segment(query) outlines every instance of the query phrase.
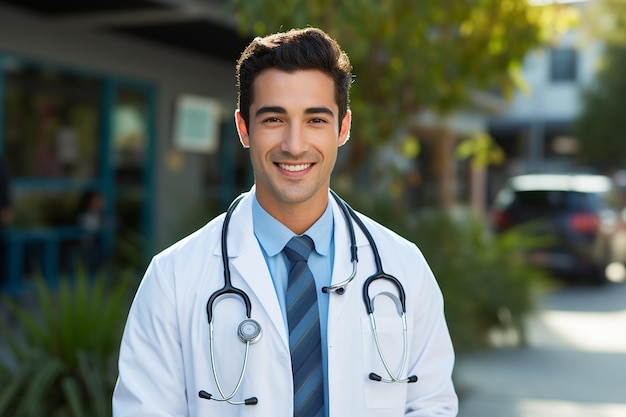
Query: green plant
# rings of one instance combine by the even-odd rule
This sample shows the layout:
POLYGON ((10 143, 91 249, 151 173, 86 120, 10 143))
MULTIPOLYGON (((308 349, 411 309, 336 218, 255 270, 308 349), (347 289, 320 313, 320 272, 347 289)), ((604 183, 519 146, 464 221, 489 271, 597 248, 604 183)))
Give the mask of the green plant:
POLYGON ((121 335, 129 303, 128 280, 119 280, 110 286, 102 275, 90 281, 83 272, 74 282, 62 281, 54 291, 39 278, 36 282, 37 291, 34 304, 21 304, 6 297, 2 300, 8 312, 6 320, 0 322, 0 329, 9 359, 0 362, 0 416, 20 417, 25 416, 102 417, 111 415, 111 396, 117 373, 116 362, 121 335))
POLYGON ((465 212, 458 219, 443 212, 423 211, 415 216, 415 225, 411 229, 411 240, 417 243, 430 264, 445 297, 445 309, 451 334, 458 352, 490 346, 489 334, 495 329, 516 334, 521 343, 525 343, 525 323, 527 316, 534 311, 537 293, 548 283, 546 272, 527 265, 524 261, 523 251, 547 244, 544 240, 532 237, 518 229, 497 235, 491 234, 483 222, 465 212))
POLYGON ((490 346, 489 335, 495 330, 516 334, 520 343, 524 342, 526 317, 534 311, 536 296, 549 282, 545 272, 527 265, 524 261, 523 252, 528 249, 542 246, 548 243, 542 239, 532 237, 523 230, 517 229, 498 235, 491 234, 486 223, 464 209, 451 213, 436 209, 409 210, 405 205, 369 195, 361 198, 353 193, 345 199, 360 210, 416 244, 423 253, 435 276, 444 296, 446 317, 456 352, 460 353, 490 346))
POLYGON ((120 231, 116 234, 115 249, 110 264, 113 273, 118 275, 132 274, 136 277, 142 276, 139 271, 145 270, 146 264, 146 245, 148 244, 139 231, 130 229, 120 231))

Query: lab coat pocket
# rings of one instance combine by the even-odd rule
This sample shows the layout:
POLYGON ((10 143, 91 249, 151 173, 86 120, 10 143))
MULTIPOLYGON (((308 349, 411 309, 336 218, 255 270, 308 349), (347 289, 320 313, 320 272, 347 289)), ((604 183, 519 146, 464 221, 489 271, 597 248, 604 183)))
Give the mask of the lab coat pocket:
POLYGON ((406 364, 402 363, 405 357, 402 321, 400 317, 376 317, 376 324, 380 353, 377 347, 369 316, 361 319, 362 329, 362 338, 364 357, 363 368, 363 376, 365 380, 365 400, 367 408, 395 408, 404 407, 407 395, 406 383, 390 383, 370 380, 368 376, 372 372, 385 379, 390 379, 389 374, 385 368, 381 354, 388 366, 390 371, 402 378, 406 376, 406 364))

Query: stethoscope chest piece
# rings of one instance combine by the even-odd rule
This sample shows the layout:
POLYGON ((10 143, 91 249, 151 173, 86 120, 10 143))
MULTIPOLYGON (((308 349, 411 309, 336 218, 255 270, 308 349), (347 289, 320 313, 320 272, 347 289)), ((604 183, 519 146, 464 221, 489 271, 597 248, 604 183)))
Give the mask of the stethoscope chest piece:
POLYGON ((261 326, 256 320, 248 318, 244 320, 239 324, 238 329, 238 335, 240 340, 245 343, 248 342, 252 344, 258 341, 261 337, 261 326))

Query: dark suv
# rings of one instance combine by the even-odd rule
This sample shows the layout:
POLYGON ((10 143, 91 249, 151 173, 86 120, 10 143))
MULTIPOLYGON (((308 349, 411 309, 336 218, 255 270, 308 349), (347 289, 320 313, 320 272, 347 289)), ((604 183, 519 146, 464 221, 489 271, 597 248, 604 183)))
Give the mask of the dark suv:
POLYGON ((512 177, 497 195, 491 215, 492 225, 496 233, 524 223, 533 222, 535 227, 526 229, 536 234, 549 237, 549 246, 530 251, 526 254, 528 263, 538 266, 544 267, 558 276, 582 279, 598 283, 606 281, 605 268, 612 262, 617 261, 622 262, 624 258, 619 242, 620 233, 624 235, 623 221, 621 217, 621 198, 611 178, 600 175, 578 174, 530 174, 512 177))

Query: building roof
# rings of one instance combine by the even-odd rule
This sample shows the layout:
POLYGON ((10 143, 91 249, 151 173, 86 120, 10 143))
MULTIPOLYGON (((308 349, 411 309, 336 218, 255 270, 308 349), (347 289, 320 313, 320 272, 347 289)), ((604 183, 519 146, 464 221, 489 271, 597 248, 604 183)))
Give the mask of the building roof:
POLYGON ((210 57, 235 62, 252 37, 243 36, 237 32, 233 17, 226 10, 227 0, 60 0, 56 1, 40 0, 0 0, 0 5, 6 5, 61 25, 64 27, 75 26, 87 31, 104 31, 142 39, 210 57))

